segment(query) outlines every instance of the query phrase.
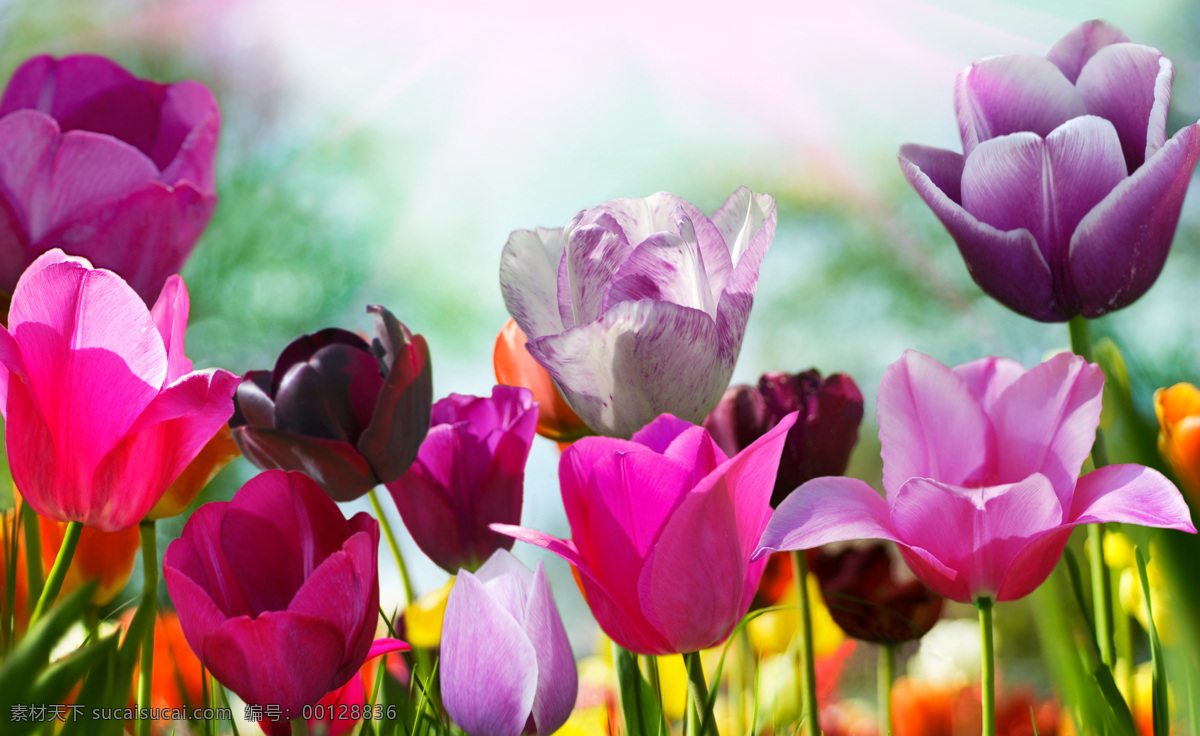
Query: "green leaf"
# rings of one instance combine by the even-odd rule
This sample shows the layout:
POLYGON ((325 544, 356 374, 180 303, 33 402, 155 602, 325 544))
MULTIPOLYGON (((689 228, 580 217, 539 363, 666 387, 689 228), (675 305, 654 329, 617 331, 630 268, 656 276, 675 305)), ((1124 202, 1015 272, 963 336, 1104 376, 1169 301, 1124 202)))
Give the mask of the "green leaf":
POLYGON ((81 618, 96 586, 92 583, 83 586, 51 608, 28 632, 0 667, 0 713, 10 714, 12 704, 38 702, 30 699, 30 689, 40 673, 46 669, 51 651, 73 624, 81 618))
POLYGON ((637 655, 612 643, 613 658, 626 734, 630 736, 657 736, 662 733, 666 733, 665 721, 657 695, 643 677, 638 665, 637 655))
POLYGON ((1154 736, 1168 736, 1170 731, 1168 695, 1164 656, 1153 617, 1153 612, 1145 559, 1140 548, 1135 546, 1135 555, 1143 597, 1146 606, 1148 635, 1150 639, 1152 659, 1152 700, 1153 732, 1154 736))

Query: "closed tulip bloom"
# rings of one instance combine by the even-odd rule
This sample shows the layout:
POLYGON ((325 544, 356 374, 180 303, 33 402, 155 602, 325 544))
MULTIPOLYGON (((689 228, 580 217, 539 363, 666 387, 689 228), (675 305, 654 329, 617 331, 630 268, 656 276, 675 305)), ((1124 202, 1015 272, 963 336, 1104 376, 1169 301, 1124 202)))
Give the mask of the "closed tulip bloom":
POLYGON ((777 424, 781 418, 793 412, 799 412, 797 421, 788 434, 771 500, 772 508, 777 507, 789 493, 803 483, 816 477, 845 474, 863 415, 863 397, 853 379, 843 373, 833 374, 823 379, 815 369, 795 374, 773 372, 764 374, 756 386, 742 385, 730 387, 717 405, 702 423, 727 456, 736 454, 777 424))
POLYGON ((574 411, 595 433, 627 438, 664 412, 699 423, 718 401, 729 382, 747 324, 762 261, 774 235, 776 216, 774 198, 740 188, 709 218, 688 202, 667 192, 640 199, 616 199, 578 213, 564 228, 515 231, 502 254, 500 280, 506 307, 529 340, 527 350, 547 370, 574 411))
POLYGON ((469 736, 518 736, 523 733, 546 736, 558 730, 567 720, 575 704, 578 687, 576 665, 564 627, 541 562, 533 573, 505 550, 498 550, 476 573, 462 572, 457 578, 448 599, 443 627, 440 666, 441 693, 447 714, 469 736))
POLYGON ((298 338, 283 350, 272 371, 247 372, 235 395, 236 412, 230 422, 234 440, 246 458, 260 468, 302 471, 312 478, 336 501, 349 501, 360 497, 376 486, 397 479, 409 469, 429 428, 432 397, 432 371, 426 342, 421 335, 414 335, 383 306, 370 306, 367 311, 375 316, 375 333, 370 343, 355 333, 334 328, 298 338))
POLYGON ((379 523, 365 512, 346 520, 334 502, 305 474, 269 470, 252 479, 236 493, 232 501, 203 504, 189 519, 180 538, 169 545, 164 560, 164 577, 188 643, 208 670, 249 704, 279 705, 286 720, 301 717, 303 706, 317 703, 323 696, 345 684, 360 669, 372 645, 378 617, 379 584, 377 570, 379 523))
POLYGON ((952 368, 910 350, 886 371, 877 395, 885 499, 860 479, 823 477, 802 485, 779 507, 763 535, 758 555, 782 549, 803 549, 851 539, 882 539, 896 542, 908 566, 932 591, 958 602, 1020 599, 1042 583, 1056 564, 1071 531, 1077 524, 1119 522, 1196 532, 1178 489, 1157 471, 1135 464, 1110 465, 1079 477, 1099 424, 1104 376, 1099 367, 1071 354, 1061 354, 1027 371, 1012 359, 986 358, 952 368))
POLYGON ((1189 125, 1168 141, 1166 131, 1174 67, 1158 50, 1130 42, 1120 30, 1100 20, 1074 28, 1042 58, 1030 55, 997 56, 977 62, 958 75, 953 96, 964 153, 913 145, 903 146, 899 157, 904 174, 953 236, 974 279, 985 292, 1016 312, 1041 321, 1065 321, 1077 315, 1093 318, 1131 304, 1153 285, 1167 257, 1189 181, 1200 153, 1200 124, 1189 125))
POLYGON ((11 294, 22 272, 43 252, 59 247, 120 275, 147 304, 152 303, 170 275, 179 271, 210 219, 215 207, 214 160, 221 118, 213 95, 201 83, 187 81, 166 85, 138 79, 112 61, 98 56, 76 55, 56 60, 48 56, 33 57, 16 70, 0 98, 0 258, 0 291, 11 294))
POLYGON ((492 527, 555 553, 576 567, 581 587, 599 626, 621 647, 640 654, 690 653, 724 642, 750 605, 766 562, 750 560, 771 512, 769 500, 786 434, 796 420, 795 414, 784 417, 774 428, 730 459, 704 429, 667 414, 660 417, 627 440, 599 437, 583 437, 564 452, 559 465, 560 485, 573 539, 566 541, 520 527, 492 527))
POLYGON ((514 319, 510 318, 497 337, 494 350, 494 367, 497 383, 504 385, 528 388, 538 404, 537 434, 557 442, 570 442, 591 432, 588 427, 575 413, 565 401, 549 374, 526 350, 527 339, 514 319))
POLYGON ((422 551, 439 566, 454 575, 460 568, 475 569, 499 549, 512 549, 513 539, 489 530, 489 523, 519 524, 523 498, 524 470, 537 422, 538 410, 528 389, 497 385, 489 398, 452 394, 432 407, 432 425, 414 463, 405 475, 386 485, 407 528, 422 551))
POLYGON ((1165 389, 1158 389, 1154 394, 1155 407, 1160 425, 1158 445, 1161 454, 1167 461, 1185 493, 1195 502, 1200 502, 1200 390, 1188 383, 1181 383, 1165 389))
POLYGON ((224 370, 193 371, 183 347, 190 302, 182 278, 171 276, 151 311, 119 276, 56 250, 44 254, 22 275, 12 299, 8 329, 0 329, 0 392, 6 423, 6 441, 13 480, 32 509, 55 521, 77 521, 104 531, 122 530, 140 521, 231 413, 237 378, 224 370))

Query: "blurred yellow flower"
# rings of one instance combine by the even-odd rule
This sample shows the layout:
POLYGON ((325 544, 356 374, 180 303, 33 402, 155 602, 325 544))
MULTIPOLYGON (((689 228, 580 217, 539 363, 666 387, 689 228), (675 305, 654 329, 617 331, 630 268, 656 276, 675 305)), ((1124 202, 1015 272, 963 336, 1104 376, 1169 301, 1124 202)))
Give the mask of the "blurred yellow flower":
POLYGON ((415 648, 434 648, 439 647, 445 610, 449 593, 456 578, 452 578, 440 588, 425 594, 407 608, 405 612, 405 640, 415 648))
MULTIPOLYGON (((795 637, 800 622, 797 608, 797 597, 794 586, 789 586, 777 603, 784 610, 772 611, 756 616, 747 625, 750 640, 754 650, 763 656, 785 652, 795 637)), ((814 649, 817 657, 827 656, 837 650, 845 637, 841 629, 837 626, 825 605, 815 577, 811 573, 807 579, 808 592, 813 630, 814 649)))

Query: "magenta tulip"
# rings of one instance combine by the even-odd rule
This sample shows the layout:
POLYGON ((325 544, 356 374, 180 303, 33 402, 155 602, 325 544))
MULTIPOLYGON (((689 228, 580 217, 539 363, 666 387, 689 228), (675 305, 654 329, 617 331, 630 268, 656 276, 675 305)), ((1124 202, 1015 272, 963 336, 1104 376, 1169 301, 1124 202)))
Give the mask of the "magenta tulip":
POLYGON ((0 327, 0 405, 5 415, 8 458, 15 484, 28 504, 40 514, 57 521, 77 521, 104 531, 117 531, 138 523, 232 413, 237 378, 223 369, 194 372, 183 348, 190 300, 181 278, 170 277, 151 311, 117 274, 93 267, 85 260, 54 250, 42 255, 21 277, 13 294, 7 330, 0 327))
POLYGON ((1081 523, 1121 522, 1195 532, 1188 509, 1177 489, 1157 471, 1137 465, 1111 465, 1078 477, 1099 424, 1104 376, 1099 367, 1071 354, 1060 354, 1028 371, 1014 361, 1000 358, 982 359, 950 369, 928 356, 909 351, 886 371, 877 395, 886 500, 861 480, 837 477, 818 478, 800 487, 780 505, 764 533, 757 557, 776 550, 810 548, 831 542, 858 539, 880 539, 896 541, 906 562, 921 581, 940 595, 960 602, 1021 599, 1044 581, 1057 562, 1072 528, 1081 523))
POLYGON ((0 291, 11 293, 22 271, 42 253, 57 247, 118 273, 149 304, 160 291, 168 276, 179 271, 209 221, 215 208, 214 161, 221 116, 210 90, 193 80, 164 85, 136 78, 112 61, 98 56, 78 55, 56 60, 48 56, 33 57, 17 69, 0 98, 0 291))
POLYGON ((308 477, 298 472, 266 471, 247 482, 230 501, 203 504, 186 523, 181 537, 169 545, 163 563, 166 584, 188 643, 208 670, 249 704, 279 706, 286 720, 303 717, 303 706, 317 704, 323 696, 347 683, 358 671, 372 647, 378 616, 379 588, 377 566, 379 523, 364 511, 347 521, 335 503, 308 477))
POLYGON ((469 736, 547 736, 557 731, 567 720, 576 702, 578 683, 575 660, 541 562, 533 573, 505 550, 498 550, 476 573, 460 572, 447 600, 442 632, 440 675, 442 697, 447 713, 469 736))
POLYGON ((560 484, 573 539, 566 542, 533 530, 494 524, 493 528, 551 551, 575 566, 588 604, 602 629, 621 647, 642 654, 690 653, 722 642, 749 608, 766 562, 750 560, 771 512, 769 502, 787 432, 797 419, 793 412, 735 457, 729 459, 703 428, 665 414, 626 440, 586 436, 564 451, 559 466, 560 484))
POLYGON ((957 76, 954 99, 964 154, 912 144, 901 148, 900 160, 905 176, 953 236, 973 278, 984 291, 1018 313, 1043 321, 1065 321, 1075 316, 1096 317, 1133 303, 1155 283, 1168 254, 1191 175, 1200 154, 1200 123, 1187 126, 1168 141, 1166 131, 1173 75, 1173 64, 1154 48, 1131 43, 1121 31, 1100 20, 1074 28, 1042 58, 1030 55, 997 56, 977 62, 957 76))
POLYGON ((528 389, 508 386, 495 386, 490 398, 453 394, 432 406, 432 427, 407 474, 387 485, 405 524, 419 547, 437 564, 454 575, 460 568, 475 569, 499 549, 512 549, 513 539, 489 530, 489 523, 519 524, 523 497, 524 469, 538 421, 538 410, 528 389))

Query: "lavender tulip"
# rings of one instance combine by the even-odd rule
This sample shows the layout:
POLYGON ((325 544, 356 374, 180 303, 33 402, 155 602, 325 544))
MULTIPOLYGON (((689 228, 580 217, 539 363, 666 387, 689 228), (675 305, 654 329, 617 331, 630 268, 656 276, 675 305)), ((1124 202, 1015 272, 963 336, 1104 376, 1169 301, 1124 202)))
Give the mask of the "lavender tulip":
POLYGON ((575 704, 578 684, 575 661, 541 562, 533 573, 505 550, 499 550, 474 574, 464 571, 457 578, 446 605, 441 646, 441 689, 446 712, 469 736, 518 736, 523 733, 544 736, 555 732, 566 722, 575 704))
POLYGON ((515 231, 501 255, 500 281, 507 308, 529 340, 527 349, 548 371, 572 409, 598 434, 627 438, 664 412, 699 423, 719 400, 731 377, 751 308, 762 260, 774 235, 776 214, 773 197, 741 188, 732 194, 710 219, 687 201, 665 192, 641 199, 616 199, 578 213, 564 228, 515 231))
POLYGON ((136 78, 107 58, 79 54, 56 60, 46 55, 33 58, 18 67, 0 98, 0 290, 11 294, 22 271, 42 253, 57 247, 119 274, 149 305, 159 294, 168 276, 179 271, 210 219, 216 204, 213 176, 220 117, 215 100, 207 88, 193 80, 164 85, 136 78))
POLYGON ((433 405, 431 428, 411 468, 400 478, 386 485, 405 524, 422 551, 444 569, 454 574, 459 568, 474 569, 488 559, 497 548, 512 549, 513 538, 490 531, 489 523, 518 524, 521 516, 525 465, 538 420, 538 410, 528 389, 497 385, 489 398, 453 394, 433 405))
POLYGON ((1167 257, 1191 174, 1200 156, 1200 124, 1189 125, 1168 141, 1166 127, 1173 75, 1173 64, 1155 49, 1132 43, 1116 28, 1099 20, 1076 27, 1053 47, 1045 59, 1027 55, 996 56, 973 64, 957 77, 954 99, 964 154, 917 145, 904 145, 899 156, 904 174, 953 236, 974 279, 986 293, 1023 315, 1045 322, 1064 321, 1078 315, 1093 318, 1131 304, 1153 285, 1167 257))

